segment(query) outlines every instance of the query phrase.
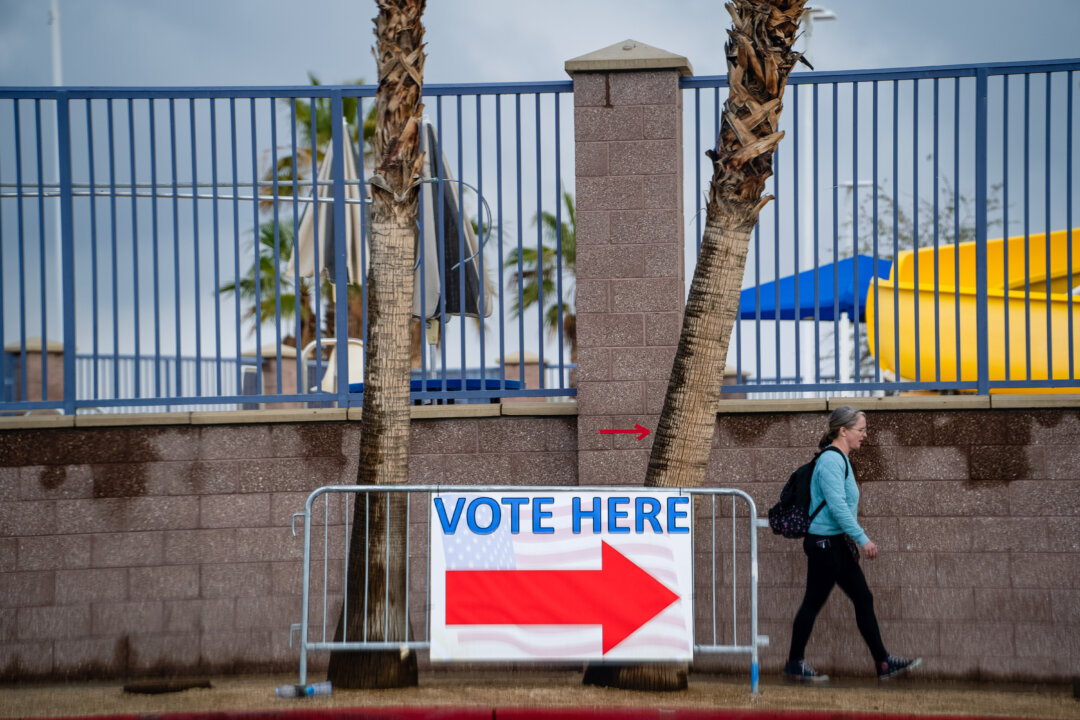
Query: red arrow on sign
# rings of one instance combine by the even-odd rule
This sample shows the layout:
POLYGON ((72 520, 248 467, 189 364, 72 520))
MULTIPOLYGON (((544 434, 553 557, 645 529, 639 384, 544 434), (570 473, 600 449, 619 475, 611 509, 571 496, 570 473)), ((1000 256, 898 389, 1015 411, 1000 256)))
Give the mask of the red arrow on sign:
POLYGON ((603 429, 599 431, 602 434, 638 434, 637 440, 640 441, 650 433, 649 429, 636 423, 634 429, 603 429))
POLYGON ((608 652, 680 597, 603 540, 601 570, 491 570, 445 571, 446 625, 602 625, 603 654, 608 652))

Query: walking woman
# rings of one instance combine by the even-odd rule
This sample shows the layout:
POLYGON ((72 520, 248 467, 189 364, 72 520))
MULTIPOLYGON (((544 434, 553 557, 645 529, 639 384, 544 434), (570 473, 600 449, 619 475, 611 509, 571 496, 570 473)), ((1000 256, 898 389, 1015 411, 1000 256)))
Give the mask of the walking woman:
POLYGON ((859 448, 867 435, 867 421, 864 413, 850 406, 840 406, 830 414, 828 430, 818 444, 822 451, 816 463, 811 482, 811 507, 817 511, 802 544, 808 558, 805 596, 794 620, 791 643, 785 674, 788 679, 801 682, 824 682, 829 676, 818 674, 805 660, 805 648, 817 617, 834 586, 838 585, 853 602, 858 628, 873 658, 879 679, 888 679, 919 666, 921 659, 910 660, 888 654, 882 641, 873 605, 873 598, 859 564, 859 553, 872 560, 878 556, 878 548, 859 525, 857 519, 859 490, 847 455, 859 448))

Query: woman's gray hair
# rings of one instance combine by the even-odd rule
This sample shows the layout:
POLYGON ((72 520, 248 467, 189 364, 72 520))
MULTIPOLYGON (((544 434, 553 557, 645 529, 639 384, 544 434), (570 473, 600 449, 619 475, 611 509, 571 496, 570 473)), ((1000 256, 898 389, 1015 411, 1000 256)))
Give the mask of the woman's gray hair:
POLYGON ((838 435, 840 428, 846 428, 850 429, 854 427, 858 420, 864 413, 851 406, 844 405, 836 408, 830 415, 828 421, 828 431, 824 434, 819 442, 819 449, 824 449, 829 446, 838 435))

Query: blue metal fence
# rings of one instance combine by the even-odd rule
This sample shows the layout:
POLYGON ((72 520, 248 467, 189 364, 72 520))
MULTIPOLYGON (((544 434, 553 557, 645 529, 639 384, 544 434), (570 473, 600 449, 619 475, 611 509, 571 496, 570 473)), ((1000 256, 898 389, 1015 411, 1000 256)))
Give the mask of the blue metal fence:
MULTIPOLYGON (((362 397, 345 351, 335 361, 333 391, 304 387, 297 381, 311 362, 313 378, 324 378, 331 349, 327 336, 366 339, 368 309, 359 285, 366 267, 365 159, 371 152, 361 130, 374 104, 375 87, 0 89, 0 334, 5 343, 3 412, 53 408, 68 413, 118 407, 187 409, 273 403, 359 405, 362 397), (309 235, 317 267, 303 276, 297 260, 309 235), (60 365, 41 352, 42 338, 61 342, 60 365), (355 176, 345 174, 347 152, 356 158, 355 176), (312 341, 315 347, 308 358, 293 350, 312 341), (304 235, 305 215, 315 227, 304 235)), ((437 295, 438 311, 417 320, 416 375, 429 381, 413 394, 415 402, 487 401, 501 397, 572 398, 572 339, 564 331, 565 316, 572 311, 573 267, 564 267, 559 242, 569 230, 561 196, 572 189, 572 143, 565 139, 571 121, 570 82, 426 87, 424 99, 438 173, 420 203, 438 204, 418 250, 418 307, 437 295), (541 372, 531 373, 517 359, 532 353, 541 372), (561 232, 545 233, 544 214, 552 214, 561 232), (537 276, 554 279, 555 287, 528 288, 537 276), (545 329, 543 316, 554 307, 558 322, 545 329), (472 311, 465 309, 467 291, 477 293, 472 311)))
MULTIPOLYGON (((346 351, 331 359, 329 337, 366 338, 367 310, 362 292, 338 292, 366 271, 365 158, 370 147, 361 138, 375 92, 373 86, 266 88, 0 89, 0 334, 5 346, 0 411, 231 407, 274 403, 358 405, 357 370, 346 351), (302 274, 298 261, 309 233, 316 271, 302 274), (345 174, 350 149, 356 162, 355 177, 345 174)), ((791 75, 770 191, 777 198, 763 213, 753 235, 730 364, 741 379, 726 392, 813 394, 1077 390, 1074 292, 1080 253, 1074 253, 1076 82, 1080 59, 1046 62, 791 75)), ((418 246, 416 338, 438 338, 414 356, 418 402, 488 401, 502 397, 561 399, 574 397, 574 267, 561 246, 573 238, 572 209, 562 195, 573 190, 572 82, 426 87, 425 106, 435 161, 420 204, 433 218, 418 246), (538 373, 519 360, 532 354, 538 373)), ((718 135, 726 78, 683 78, 687 219, 700 239, 709 168, 702 158, 718 135)))
MULTIPOLYGON (((1074 301, 1080 255, 1073 253, 1076 194, 1073 179, 1078 114, 1074 92, 1080 60, 842 72, 801 72, 790 75, 781 127, 785 134, 774 159, 774 174, 767 190, 777 199, 763 211, 753 235, 744 283, 744 299, 728 359, 742 381, 725 387, 725 392, 833 394, 922 390, 990 392, 1077 391, 1080 347, 1074 340, 1074 301), (838 265, 842 259, 860 255, 868 261, 838 265), (778 375, 803 381, 779 383, 778 375)), ((704 222, 703 205, 712 169, 703 152, 715 144, 726 90, 726 77, 683 78, 686 138, 684 165, 688 170, 686 209, 700 239, 704 222)))

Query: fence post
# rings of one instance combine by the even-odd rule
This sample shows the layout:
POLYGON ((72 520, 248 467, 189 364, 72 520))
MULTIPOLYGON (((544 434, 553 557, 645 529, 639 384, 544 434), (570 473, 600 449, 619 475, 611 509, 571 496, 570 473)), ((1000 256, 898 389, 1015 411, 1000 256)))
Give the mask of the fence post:
POLYGON ((70 122, 69 97, 61 90, 56 100, 57 133, 60 192, 61 274, 63 326, 63 409, 65 415, 74 415, 76 410, 76 345, 75 322, 75 286, 72 187, 70 122))
POLYGON ((685 299, 683 260, 682 104, 678 78, 692 73, 688 59, 630 40, 565 62, 565 68, 574 81, 577 214, 576 298, 578 357, 578 477, 580 485, 630 484, 644 480, 652 436, 639 442, 634 435, 600 435, 599 430, 634 428, 636 423, 655 429, 677 345, 685 299))
POLYGON ((987 154, 988 70, 983 66, 976 71, 975 113, 976 119, 975 140, 976 273, 977 311, 977 362, 978 366, 977 393, 985 396, 989 391, 988 288, 987 211, 987 154))

